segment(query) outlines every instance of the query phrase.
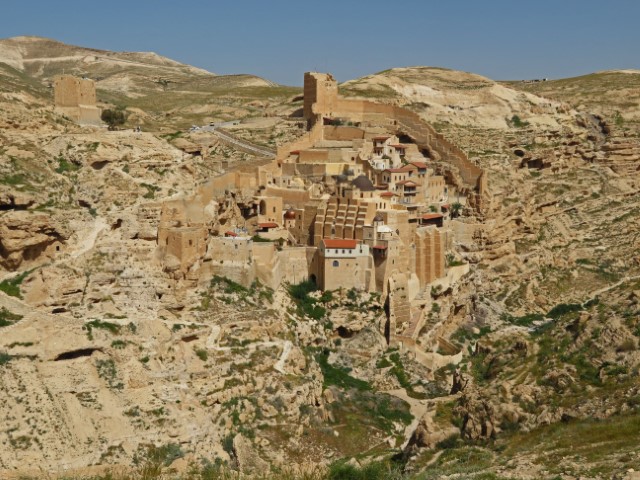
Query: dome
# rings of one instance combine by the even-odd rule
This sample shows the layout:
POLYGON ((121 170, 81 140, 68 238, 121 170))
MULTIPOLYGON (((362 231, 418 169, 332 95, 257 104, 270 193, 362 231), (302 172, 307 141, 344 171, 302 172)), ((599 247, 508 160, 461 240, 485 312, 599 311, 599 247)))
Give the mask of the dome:
POLYGON ((373 220, 373 222, 383 222, 384 220, 384 219, 381 213, 377 213, 373 220))
POLYGON ((357 188, 362 191, 375 191, 375 187, 369 178, 364 175, 360 175, 350 183, 357 188))
POLYGON ((284 213, 284 219, 287 220, 295 220, 296 216, 296 215, 295 211, 291 208, 284 213))

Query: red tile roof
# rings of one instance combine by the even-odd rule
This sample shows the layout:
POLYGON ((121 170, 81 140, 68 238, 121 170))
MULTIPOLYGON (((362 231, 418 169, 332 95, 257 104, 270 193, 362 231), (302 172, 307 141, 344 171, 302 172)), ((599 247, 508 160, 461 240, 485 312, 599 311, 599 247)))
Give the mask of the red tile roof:
POLYGON ((384 141, 390 138, 390 136, 376 136, 378 137, 373 137, 372 140, 375 140, 384 141))
POLYGON ((258 226, 258 227, 262 229, 267 228, 277 228, 278 226, 278 224, 273 222, 267 222, 263 223, 259 223, 258 226))
POLYGON ((228 232, 225 232, 225 236, 230 237, 235 237, 239 236, 234 232, 230 231, 226 231, 228 232))
POLYGON ((438 213, 432 213, 428 214, 424 214, 421 218, 424 220, 429 220, 443 218, 443 215, 438 213))
POLYGON ((401 185, 409 187, 413 187, 421 185, 411 180, 404 180, 396 183, 398 184, 396 185, 401 185))
POLYGON ((300 150, 292 150, 294 151, 290 151, 290 155, 298 155, 300 154, 300 150))
POLYGON ((428 168, 427 164, 423 162, 411 162, 410 164, 415 166, 420 169, 424 169, 428 168))
POLYGON ((397 196, 397 194, 395 194, 392 192, 387 191, 380 194, 381 197, 390 197, 397 196))
POLYGON ((448 204, 445 204, 441 205, 442 210, 443 209, 447 209, 447 211, 450 207, 450 205, 448 204))
POLYGON ((383 245, 375 245, 371 248, 381 250, 386 250, 387 248, 387 246, 383 245))
POLYGON ((323 242, 326 248, 349 249, 355 249, 357 245, 357 240, 351 239, 322 239, 323 242))

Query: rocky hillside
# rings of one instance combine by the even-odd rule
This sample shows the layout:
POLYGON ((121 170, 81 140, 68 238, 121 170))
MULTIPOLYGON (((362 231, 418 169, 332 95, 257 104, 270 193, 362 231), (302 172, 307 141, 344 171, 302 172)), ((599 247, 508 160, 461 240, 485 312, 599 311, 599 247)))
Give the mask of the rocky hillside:
POLYGON ((592 96, 576 104, 562 90, 541 92, 553 101, 471 74, 431 68, 395 69, 344 84, 349 94, 410 106, 432 122, 488 171, 487 208, 482 219, 466 211, 454 224, 456 259, 470 263, 471 271, 452 289, 430 292, 429 327, 418 334, 418 343, 435 334, 441 337, 441 355, 463 351, 461 362, 432 372, 413 355, 386 348, 378 325, 385 312, 376 295, 341 292, 322 295, 305 284, 273 291, 256 283, 248 289, 222 278, 184 290, 176 289, 154 256, 160 201, 190 194, 198 183, 222 170, 249 166, 255 158, 221 144, 212 134, 179 132, 194 123, 244 118, 235 134, 272 147, 300 130, 296 123, 278 117, 300 109, 300 90, 252 81, 253 77, 217 76, 153 56, 102 53, 29 37, 2 41, 4 63, 0 63, 0 388, 0 406, 0 477, 31 464, 48 471, 75 469, 85 475, 92 464, 128 465, 154 447, 162 452, 161 465, 187 472, 189 464, 263 472, 267 466, 317 465, 319 459, 355 473, 393 465, 394 478, 563 479, 633 478, 630 469, 640 470, 638 417, 640 246, 640 142, 632 111, 619 104, 622 125, 597 100, 608 84, 593 83, 592 96), (67 60, 80 69, 88 55, 87 65, 109 64, 110 71, 98 82, 101 102, 128 106, 130 124, 143 123, 144 133, 80 127, 53 113, 47 79, 67 60), (129 75, 131 90, 117 87, 116 76, 129 75), (170 82, 149 81, 151 70, 170 82))
MULTIPOLYGON (((299 94, 300 89, 280 86, 269 81, 253 75, 227 75, 219 76, 201 69, 186 65, 150 52, 115 52, 78 47, 39 37, 15 37, 0 41, 0 89, 3 77, 16 76, 26 79, 48 96, 52 95, 50 87, 55 76, 64 73, 87 77, 95 80, 99 100, 105 106, 114 105, 127 108, 130 113, 129 124, 159 130, 173 131, 179 128, 186 129, 193 124, 201 125, 214 121, 223 121, 241 119, 246 117, 287 113, 300 107, 287 104, 291 98, 299 94)), ((14 80, 8 81, 9 86, 14 80)))
POLYGON ((536 95, 520 91, 476 74, 433 67, 410 67, 392 69, 343 83, 344 92, 349 95, 365 98, 377 98, 407 106, 438 127, 439 123, 470 126, 481 126, 488 128, 506 129, 522 120, 541 127, 557 127, 571 115, 571 109, 559 101, 542 98, 536 95))
POLYGON ((186 65, 150 52, 112 52, 69 45, 47 38, 23 36, 0 40, 0 61, 34 78, 50 80, 55 76, 64 73, 91 78, 122 91, 134 91, 151 87, 151 82, 156 82, 156 88, 160 88, 162 81, 174 82, 201 77, 208 78, 216 76, 205 70, 186 65))
POLYGON ((612 70, 598 72, 578 77, 541 81, 504 82, 504 84, 512 88, 568 103, 581 110, 585 110, 602 115, 615 122, 619 126, 623 126, 625 121, 637 123, 640 119, 640 70, 612 70))

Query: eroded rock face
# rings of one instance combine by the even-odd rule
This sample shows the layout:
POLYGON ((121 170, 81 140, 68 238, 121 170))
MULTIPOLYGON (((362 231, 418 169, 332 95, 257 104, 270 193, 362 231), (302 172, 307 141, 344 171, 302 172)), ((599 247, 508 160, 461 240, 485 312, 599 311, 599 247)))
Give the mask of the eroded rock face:
POLYGON ((418 448, 435 448, 438 443, 458 433, 458 431, 454 426, 442 427, 434 422, 430 414, 425 414, 420 420, 405 450, 405 453, 414 454, 418 448))
POLYGON ((251 442, 239 433, 233 440, 233 453, 239 469, 243 473, 257 473, 266 471, 268 468, 268 464, 258 456, 251 442))
POLYGON ((461 432, 463 437, 473 440, 494 438, 497 432, 497 426, 500 422, 496 417, 496 408, 490 398, 485 396, 480 390, 470 388, 462 394, 455 412, 462 418, 461 432))
POLYGON ((51 254, 55 249, 56 245, 61 245, 68 239, 69 235, 67 231, 53 221, 49 215, 41 213, 35 213, 27 211, 11 211, 0 217, 0 264, 10 270, 15 270, 25 261, 35 260, 43 255, 51 254))

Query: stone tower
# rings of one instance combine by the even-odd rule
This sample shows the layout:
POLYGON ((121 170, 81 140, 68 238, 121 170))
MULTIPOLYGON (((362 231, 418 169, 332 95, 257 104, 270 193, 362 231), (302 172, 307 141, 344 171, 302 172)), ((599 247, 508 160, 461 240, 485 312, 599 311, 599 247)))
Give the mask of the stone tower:
POLYGON ((305 119, 313 124, 316 120, 318 116, 327 115, 331 115, 331 113, 337 105, 338 97, 338 88, 337 83, 331 74, 312 72, 306 72, 304 76, 304 103, 303 114, 305 119))
POLYGON ((62 75, 55 78, 54 83, 54 99, 56 112, 61 114, 78 123, 99 125, 101 122, 101 111, 96 105, 96 91, 94 81, 89 79, 82 79, 69 75, 62 75))

